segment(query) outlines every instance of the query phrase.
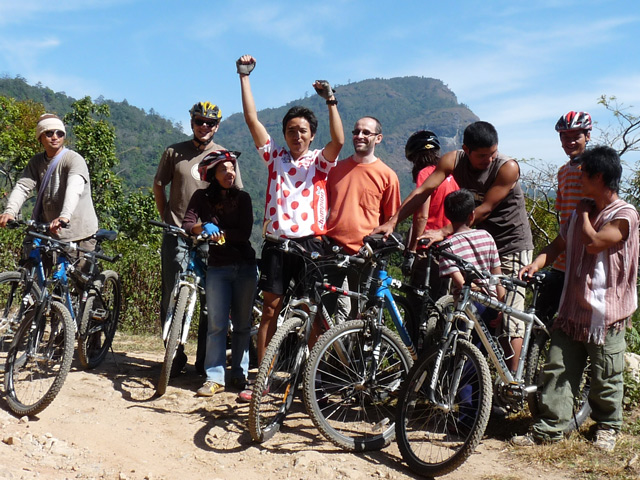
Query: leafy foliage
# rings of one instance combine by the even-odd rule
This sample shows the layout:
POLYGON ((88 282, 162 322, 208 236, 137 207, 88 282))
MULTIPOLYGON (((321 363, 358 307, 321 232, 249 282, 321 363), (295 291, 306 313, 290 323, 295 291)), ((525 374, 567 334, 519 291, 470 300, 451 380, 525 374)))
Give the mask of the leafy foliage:
POLYGON ((18 177, 30 159, 40 148, 40 144, 35 138, 35 128, 39 117, 44 111, 43 106, 31 100, 20 101, 10 98, 0 96, 0 196, 11 191, 18 177))

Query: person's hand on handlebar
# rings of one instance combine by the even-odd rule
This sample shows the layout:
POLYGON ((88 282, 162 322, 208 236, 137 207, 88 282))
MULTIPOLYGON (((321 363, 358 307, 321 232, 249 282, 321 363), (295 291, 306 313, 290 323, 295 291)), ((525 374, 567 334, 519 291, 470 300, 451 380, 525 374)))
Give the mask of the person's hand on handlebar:
POLYGON ((393 217, 385 223, 375 228, 369 235, 379 234, 383 234, 385 240, 392 234, 395 228, 396 224, 393 217))
POLYGON ((51 222, 49 226, 49 230, 54 234, 58 234, 61 229, 63 228, 67 228, 69 224, 70 220, 68 218, 64 217, 58 217, 51 222))
POLYGON ((428 248, 434 243, 440 242, 446 238, 442 231, 439 229, 437 230, 428 230, 418 237, 419 244, 428 248))
POLYGON ((526 281, 534 275, 540 268, 535 262, 534 263, 527 265, 520 270, 518 274, 519 279, 525 281, 526 281))
POLYGON ((0 215, 0 228, 4 228, 7 224, 7 223, 16 219, 13 215, 7 213, 3 213, 5 214, 0 215))

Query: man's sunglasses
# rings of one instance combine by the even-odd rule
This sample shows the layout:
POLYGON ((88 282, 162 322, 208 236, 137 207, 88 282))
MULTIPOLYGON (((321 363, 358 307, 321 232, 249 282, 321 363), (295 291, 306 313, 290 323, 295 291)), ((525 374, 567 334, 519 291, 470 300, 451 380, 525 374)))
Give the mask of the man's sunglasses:
POLYGON ((47 138, 51 138, 54 134, 59 138, 63 138, 65 136, 65 132, 61 130, 50 130, 44 132, 47 138))
POLYGON ((351 132, 354 136, 358 136, 361 132, 362 134, 362 135, 366 137, 374 135, 378 135, 378 133, 369 131, 369 130, 364 129, 364 130, 355 129, 351 132))
POLYGON ((200 126, 206 125, 207 126, 211 128, 215 127, 219 121, 215 120, 214 120, 194 119, 194 121, 195 125, 200 126))

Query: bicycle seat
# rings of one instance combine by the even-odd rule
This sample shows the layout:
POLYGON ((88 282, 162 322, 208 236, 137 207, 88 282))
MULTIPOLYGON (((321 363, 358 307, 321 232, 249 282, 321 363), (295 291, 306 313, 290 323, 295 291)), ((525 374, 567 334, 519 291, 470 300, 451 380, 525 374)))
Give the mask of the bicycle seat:
POLYGON ((100 241, 105 240, 112 241, 116 239, 118 234, 118 232, 112 230, 100 229, 92 236, 97 240, 100 241))

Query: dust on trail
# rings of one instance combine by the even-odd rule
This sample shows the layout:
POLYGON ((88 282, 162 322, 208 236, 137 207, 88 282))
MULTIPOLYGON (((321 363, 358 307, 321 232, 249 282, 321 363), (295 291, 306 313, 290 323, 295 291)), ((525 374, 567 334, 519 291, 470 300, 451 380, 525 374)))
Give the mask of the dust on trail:
MULTIPOLYGON (((382 451, 354 454, 340 450, 320 436, 308 417, 300 400, 296 400, 281 432, 264 444, 254 444, 246 427, 249 405, 236 402, 236 392, 224 392, 207 399, 194 397, 203 380, 189 365, 187 372, 171 382, 164 397, 156 398, 153 383, 160 373, 161 353, 124 352, 116 346, 115 355, 109 354, 103 365, 92 371, 83 371, 76 360, 59 396, 39 417, 19 419, 9 414, 4 398, 0 400, 0 479, 61 479, 176 480, 203 479, 264 480, 290 478, 299 479, 393 479, 418 478, 403 464, 395 443, 382 451)), ((554 470, 533 465, 524 465, 509 453, 509 447, 502 441, 487 437, 462 468, 442 479, 521 478, 572 478, 554 470)))

